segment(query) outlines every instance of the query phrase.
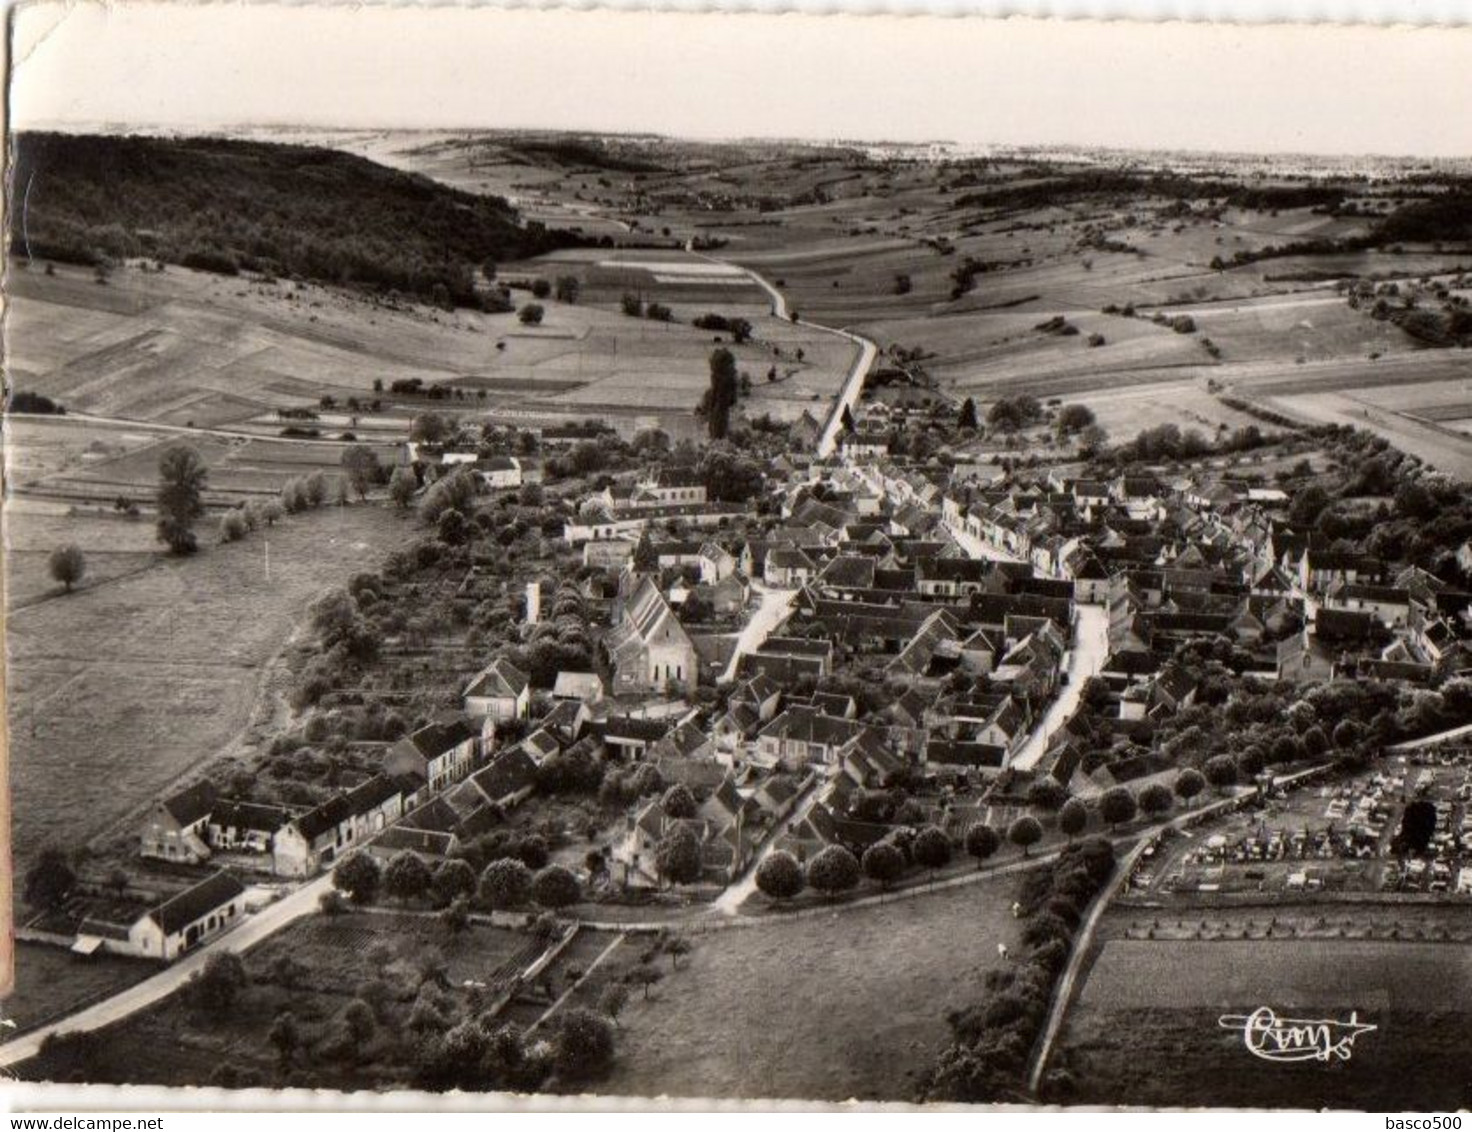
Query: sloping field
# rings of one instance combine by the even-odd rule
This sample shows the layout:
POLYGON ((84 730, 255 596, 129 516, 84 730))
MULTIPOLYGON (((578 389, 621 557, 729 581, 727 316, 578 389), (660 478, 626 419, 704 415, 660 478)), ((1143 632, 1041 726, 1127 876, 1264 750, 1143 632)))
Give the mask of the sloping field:
POLYGON ((695 1097, 910 1100, 917 1081, 949 1038, 945 1013, 980 996, 985 973, 999 965, 997 943, 1014 941, 1017 924, 1010 912, 1016 878, 1000 878, 926 896, 800 920, 788 920, 691 936, 695 948, 678 973, 668 974, 647 1004, 636 994, 619 1020, 624 1031, 615 1070, 599 1091, 622 1095, 695 1097))
MULTIPOLYGON (((312 599, 357 571, 375 569, 384 554, 406 537, 405 519, 384 508, 358 506, 290 518, 271 530, 268 575, 264 531, 231 546, 215 545, 212 533, 204 529, 201 553, 189 559, 159 558, 142 570, 13 612, 7 624, 13 846, 20 863, 51 841, 72 849, 118 822, 156 794, 237 741, 246 727, 271 662, 312 599)), ((51 539, 84 542, 84 554, 107 534, 48 518, 33 529, 23 511, 7 513, 7 539, 30 555, 51 539)))

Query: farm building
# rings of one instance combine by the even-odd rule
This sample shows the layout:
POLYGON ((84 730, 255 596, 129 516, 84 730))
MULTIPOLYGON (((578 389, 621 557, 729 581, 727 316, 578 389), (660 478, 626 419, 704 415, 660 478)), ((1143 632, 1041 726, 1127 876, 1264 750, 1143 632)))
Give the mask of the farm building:
POLYGON ((381 832, 405 813, 421 796, 424 779, 411 775, 386 775, 380 774, 352 790, 338 795, 284 826, 272 840, 273 868, 277 875, 299 877, 312 875, 367 839, 381 832))
POLYGON ((215 787, 207 781, 202 781, 156 803, 147 816, 141 835, 140 852, 142 856, 189 863, 198 863, 208 858, 212 852, 206 840, 208 823, 216 803, 215 787))
POLYGON ((221 871, 153 908, 126 924, 88 918, 81 923, 72 950, 82 954, 91 954, 99 950, 138 957, 172 961, 228 928, 244 911, 244 886, 228 873, 221 871))

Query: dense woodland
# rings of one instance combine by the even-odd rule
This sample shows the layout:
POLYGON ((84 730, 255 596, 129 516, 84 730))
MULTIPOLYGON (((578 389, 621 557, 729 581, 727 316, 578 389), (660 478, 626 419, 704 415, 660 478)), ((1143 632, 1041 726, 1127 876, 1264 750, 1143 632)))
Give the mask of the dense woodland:
POLYGON ((501 198, 473 195, 348 154, 320 148, 198 138, 109 137, 27 132, 16 137, 14 184, 23 206, 11 214, 12 249, 31 258, 102 265, 124 257, 140 257, 228 274, 244 270, 429 298, 444 305, 479 306, 485 264, 531 256, 580 242, 573 234, 520 221, 514 209, 501 198))

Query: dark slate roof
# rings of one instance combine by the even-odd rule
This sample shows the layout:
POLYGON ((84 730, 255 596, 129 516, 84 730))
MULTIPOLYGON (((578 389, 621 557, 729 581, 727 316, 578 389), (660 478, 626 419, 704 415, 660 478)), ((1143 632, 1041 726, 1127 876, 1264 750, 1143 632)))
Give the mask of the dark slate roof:
POLYGON ((165 810, 182 826, 186 826, 208 816, 212 811, 216 803, 216 792, 213 784, 208 781, 201 781, 165 799, 162 804, 165 810))
POLYGON ((229 873, 221 871, 170 899, 149 914, 167 935, 172 935, 243 895, 245 890, 242 884, 229 873))

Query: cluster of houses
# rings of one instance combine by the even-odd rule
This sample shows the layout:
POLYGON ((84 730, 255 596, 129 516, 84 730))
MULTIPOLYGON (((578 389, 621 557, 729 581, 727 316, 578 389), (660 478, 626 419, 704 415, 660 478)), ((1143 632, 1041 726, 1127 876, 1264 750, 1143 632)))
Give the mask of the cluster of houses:
MULTIPOLYGON (((877 428, 844 433, 835 459, 815 461, 803 443, 771 463, 760 523, 753 508, 713 504, 693 471, 668 464, 600 487, 583 498, 563 534, 587 567, 576 584, 605 611, 594 671, 563 671, 542 691, 508 659, 495 659, 466 681, 460 709, 386 747, 378 772, 305 812, 222 797, 208 783, 189 787, 155 805, 140 836, 144 856, 188 866, 239 866, 288 878, 311 877, 357 849, 386 859, 405 850, 439 861, 495 829, 534 794, 543 768, 559 759, 654 767, 660 787, 631 802, 594 867, 619 886, 659 886, 658 845, 678 829, 695 835, 706 884, 737 879, 768 843, 805 857, 835 842, 860 851, 892 830, 874 811, 874 796, 898 784, 919 784, 904 821, 929 820, 958 835, 980 813, 974 800, 1031 739, 1067 680, 1082 605, 1105 619, 1102 676, 1118 726, 1127 733, 1193 703, 1198 687, 1174 654, 1186 641, 1226 641, 1262 676, 1291 681, 1368 677, 1420 682, 1472 667, 1472 597, 1421 569, 1397 570, 1291 528, 1283 493, 1240 485, 1223 476, 1069 478, 1052 471, 1022 478, 991 465, 904 464, 877 428), (776 589, 789 599, 781 624, 757 641, 737 632, 756 592, 776 589), (667 813, 661 791, 683 783, 697 799, 693 812, 667 813), (699 532, 696 538, 665 537, 673 519, 699 532)), ((130 925, 88 918, 87 946, 169 958, 228 926, 244 903, 217 871, 183 905, 148 908, 130 925)), ((1094 737, 1079 711, 1049 735, 1037 770, 1076 790, 1100 790, 1162 770, 1148 755, 1091 764, 1094 737)), ((532 482, 517 458, 506 469, 475 454, 468 461, 497 488, 532 482)), ((460 462, 461 453, 436 451, 441 464, 460 462)))

